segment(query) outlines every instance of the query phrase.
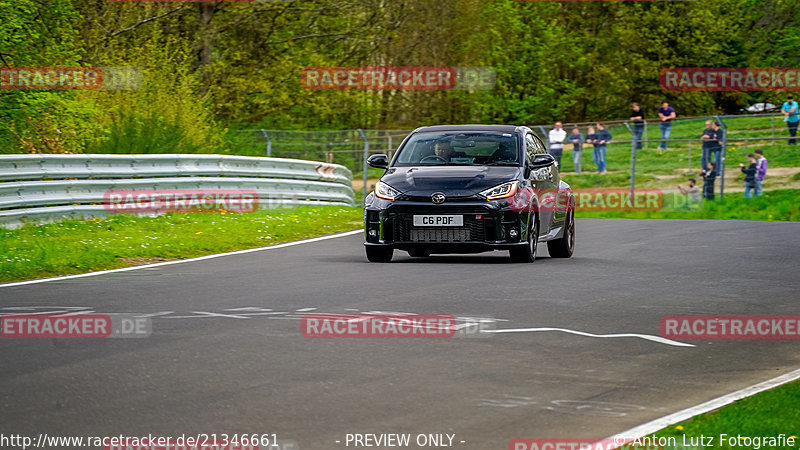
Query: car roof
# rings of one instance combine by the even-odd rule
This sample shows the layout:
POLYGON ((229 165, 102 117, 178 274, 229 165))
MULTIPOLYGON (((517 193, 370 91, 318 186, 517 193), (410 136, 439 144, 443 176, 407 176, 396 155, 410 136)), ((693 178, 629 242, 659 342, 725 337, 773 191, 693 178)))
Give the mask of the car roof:
POLYGON ((445 125, 429 126, 417 128, 414 132, 449 131, 491 131, 498 132, 513 133, 517 131, 517 129, 522 127, 511 125, 493 125, 471 124, 466 125, 445 125))

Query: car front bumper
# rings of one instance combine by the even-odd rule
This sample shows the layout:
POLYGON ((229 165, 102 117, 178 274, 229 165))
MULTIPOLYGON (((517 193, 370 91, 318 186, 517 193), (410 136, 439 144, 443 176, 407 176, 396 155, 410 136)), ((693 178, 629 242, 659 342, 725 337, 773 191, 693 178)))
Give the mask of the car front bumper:
POLYGON ((456 202, 434 205, 429 202, 399 201, 391 202, 374 199, 365 208, 364 218, 365 228, 365 245, 388 247, 403 250, 425 249, 433 253, 469 253, 493 250, 504 250, 527 245, 527 233, 528 213, 515 211, 509 208, 507 201, 478 201, 456 202), (413 225, 413 215, 463 215, 463 226, 451 227, 426 227, 413 225))

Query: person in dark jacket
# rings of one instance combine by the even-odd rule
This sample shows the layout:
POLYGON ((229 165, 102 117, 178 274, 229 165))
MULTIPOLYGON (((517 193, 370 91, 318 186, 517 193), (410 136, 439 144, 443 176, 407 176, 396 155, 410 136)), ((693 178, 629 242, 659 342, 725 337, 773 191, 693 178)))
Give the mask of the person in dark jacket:
POLYGON ((605 128, 603 123, 598 122, 596 123, 597 131, 593 135, 591 142, 587 136, 586 143, 591 143, 594 145, 594 161, 597 165, 599 174, 606 174, 606 149, 608 142, 612 140, 612 134, 605 128))
POLYGON ((752 198, 751 190, 755 191, 756 187, 755 179, 756 175, 757 167, 755 155, 751 153, 747 155, 747 157, 750 163, 746 169, 744 164, 739 164, 741 170, 745 175, 745 198, 752 198))
POLYGON ((579 128, 575 127, 572 131, 572 134, 568 136, 568 142, 573 144, 573 152, 572 156, 576 174, 581 174, 581 156, 582 150, 583 136, 580 132, 579 128))
POLYGON ((701 170, 700 176, 704 179, 703 194, 703 198, 710 200, 714 200, 714 185, 717 174, 716 173, 716 164, 712 162, 709 162, 707 170, 701 170))
POLYGON ((713 127, 711 119, 705 122, 705 129, 703 132, 701 139, 702 143, 701 164, 703 170, 708 170, 708 164, 711 160, 711 154, 714 150, 716 142, 716 138, 717 134, 713 127))

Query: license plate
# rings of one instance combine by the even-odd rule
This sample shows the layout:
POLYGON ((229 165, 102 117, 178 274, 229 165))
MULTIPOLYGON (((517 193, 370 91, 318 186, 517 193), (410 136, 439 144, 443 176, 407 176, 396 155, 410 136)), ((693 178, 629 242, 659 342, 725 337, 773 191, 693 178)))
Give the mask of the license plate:
POLYGON ((430 226, 434 227, 439 226, 444 227, 463 226, 463 215, 413 215, 413 226, 430 226))

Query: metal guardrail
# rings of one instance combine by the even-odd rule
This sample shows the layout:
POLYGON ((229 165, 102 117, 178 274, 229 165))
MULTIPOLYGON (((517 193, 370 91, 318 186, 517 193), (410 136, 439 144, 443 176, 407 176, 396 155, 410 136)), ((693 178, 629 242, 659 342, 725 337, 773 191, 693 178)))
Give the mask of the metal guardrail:
POLYGON ((328 163, 291 159, 211 155, 0 155, 0 226, 14 227, 29 221, 46 222, 65 218, 102 218, 108 214, 103 204, 105 193, 110 190, 171 190, 186 189, 209 190, 243 190, 256 191, 259 207, 329 204, 351 206, 355 205, 351 171, 343 166, 328 163))

